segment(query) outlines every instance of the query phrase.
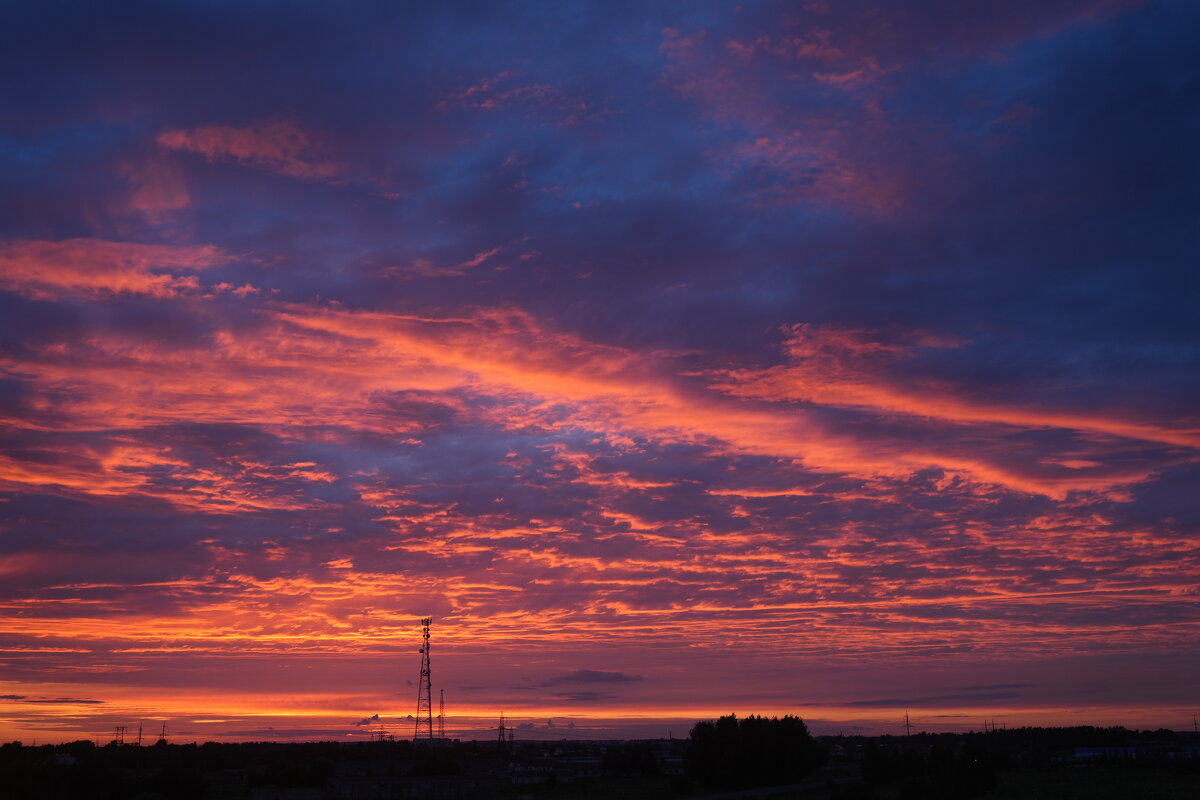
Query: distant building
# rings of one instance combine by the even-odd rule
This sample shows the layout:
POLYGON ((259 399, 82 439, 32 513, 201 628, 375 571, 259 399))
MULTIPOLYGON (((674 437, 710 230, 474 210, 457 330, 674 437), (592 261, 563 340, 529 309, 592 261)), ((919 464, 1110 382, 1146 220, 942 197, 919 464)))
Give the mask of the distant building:
POLYGON ((1145 755, 1144 749, 1130 746, 1099 746, 1097 747, 1075 747, 1071 760, 1076 761, 1119 760, 1136 760, 1140 754, 1145 755))
POLYGON ((602 758, 590 756, 567 756, 565 757, 544 757, 510 763, 508 769, 510 781, 515 785, 537 785, 553 783, 571 783, 598 778, 605 774, 602 758))
POLYGON ((325 800, 326 796, 324 789, 309 787, 287 787, 270 786, 253 788, 250 793, 250 800, 325 800))
POLYGON ((409 774, 415 765, 415 760, 390 760, 358 761, 337 764, 321 800, 453 800, 470 800, 493 796, 506 781, 502 763, 494 759, 477 759, 464 762, 462 773, 457 775, 418 776, 409 774))

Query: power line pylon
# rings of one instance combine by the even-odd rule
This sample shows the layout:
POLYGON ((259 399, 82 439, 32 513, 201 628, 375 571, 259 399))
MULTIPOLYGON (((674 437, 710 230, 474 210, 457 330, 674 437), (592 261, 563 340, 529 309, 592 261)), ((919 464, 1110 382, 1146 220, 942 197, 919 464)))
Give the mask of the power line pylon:
POLYGON ((432 743, 433 737, 431 673, 430 664, 430 626, 433 618, 423 618, 421 622, 423 630, 423 642, 420 652, 422 656, 419 680, 418 702, 414 733, 414 741, 422 738, 422 727, 424 726, 424 738, 432 743))
POLYGON ((118 745, 123 745, 126 730, 126 726, 115 726, 114 733, 114 738, 113 742, 118 745))
POLYGON ((506 734, 506 729, 504 713, 501 712, 499 725, 498 728, 498 748, 502 750, 506 747, 509 740, 506 734))
POLYGON ((445 739, 445 729, 444 725, 445 719, 444 689, 439 689, 439 697, 438 732, 438 737, 441 741, 445 739))

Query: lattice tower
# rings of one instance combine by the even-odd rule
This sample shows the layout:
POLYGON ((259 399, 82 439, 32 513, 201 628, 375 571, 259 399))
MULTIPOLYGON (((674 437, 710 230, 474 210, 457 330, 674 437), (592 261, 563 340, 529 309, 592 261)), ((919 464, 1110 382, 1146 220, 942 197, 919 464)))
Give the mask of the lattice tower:
POLYGON ((414 740, 424 738, 429 741, 433 741, 432 702, 431 673, 430 662, 430 632, 431 618, 421 619, 423 642, 420 651, 422 658, 419 678, 418 701, 414 732, 414 740))

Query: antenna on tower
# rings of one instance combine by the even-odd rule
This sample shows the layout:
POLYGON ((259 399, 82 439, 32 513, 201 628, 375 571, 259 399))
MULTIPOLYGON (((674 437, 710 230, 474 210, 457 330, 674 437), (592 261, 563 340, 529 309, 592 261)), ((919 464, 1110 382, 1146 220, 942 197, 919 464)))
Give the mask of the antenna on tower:
POLYGON ((418 697, 418 702, 414 733, 414 741, 422 737, 422 725, 425 729, 423 737, 431 743, 433 739, 431 674, 430 663, 430 626, 433 618, 424 618, 421 620, 423 641, 420 651, 422 656, 419 680, 418 697))
POLYGON ((439 697, 438 732, 438 738, 444 740, 445 736, 445 730, 444 726, 445 718, 444 689, 439 689, 439 697))

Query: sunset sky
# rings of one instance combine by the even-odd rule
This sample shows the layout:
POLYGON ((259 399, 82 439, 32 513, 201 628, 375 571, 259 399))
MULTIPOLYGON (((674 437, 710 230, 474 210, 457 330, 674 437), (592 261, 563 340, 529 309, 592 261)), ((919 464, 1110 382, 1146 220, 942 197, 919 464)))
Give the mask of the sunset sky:
POLYGON ((117 724, 181 740, 360 739, 379 729, 412 736, 422 616, 433 616, 433 691, 445 690, 449 734, 487 739, 502 710, 524 738, 685 735, 692 721, 728 713, 801 714, 817 733, 901 732, 906 709, 921 730, 963 730, 997 722, 1189 728, 1200 703, 1200 23, 1200 5, 1186 0, 984 0, 728 2, 26 2, 0 9, 0 740, 110 739, 117 724))

